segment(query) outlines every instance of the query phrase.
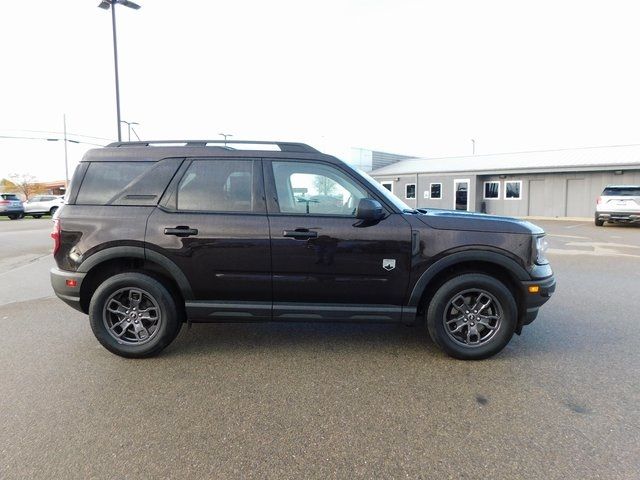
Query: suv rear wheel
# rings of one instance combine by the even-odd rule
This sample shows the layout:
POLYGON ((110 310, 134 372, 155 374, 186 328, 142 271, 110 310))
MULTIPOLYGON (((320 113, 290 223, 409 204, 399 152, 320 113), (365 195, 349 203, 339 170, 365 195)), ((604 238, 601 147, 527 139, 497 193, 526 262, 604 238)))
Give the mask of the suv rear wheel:
POLYGON ((139 358, 152 356, 160 352, 173 341, 179 332, 182 324, 182 317, 176 305, 176 301, 167 288, 155 279, 145 274, 134 272, 127 272, 108 278, 96 289, 90 303, 89 310, 90 323, 95 336, 102 345, 113 353, 124 357, 139 358))
POLYGON ((483 359, 491 356, 502 350, 510 340, 515 330, 517 322, 517 307, 513 295, 503 283, 485 274, 473 273, 458 276, 444 283, 433 296, 427 312, 427 325, 429 333, 434 342, 448 354, 453 357, 466 360, 483 359))

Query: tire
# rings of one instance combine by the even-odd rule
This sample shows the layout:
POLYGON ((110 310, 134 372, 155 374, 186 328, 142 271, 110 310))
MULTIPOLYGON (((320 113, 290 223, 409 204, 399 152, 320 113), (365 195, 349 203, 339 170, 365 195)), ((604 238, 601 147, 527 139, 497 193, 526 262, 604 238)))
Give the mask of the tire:
POLYGON ((450 356, 465 360, 478 360, 490 357, 501 351, 508 343, 512 337, 517 324, 517 306, 513 295, 503 283, 489 275, 478 273, 468 273, 456 277, 446 282, 437 290, 428 307, 426 322, 429 333, 434 342, 450 356), (474 312, 473 307, 478 300, 485 304, 488 299, 492 302, 474 312), (486 314, 478 316, 481 311, 486 314))
POLYGON ((49 212, 49 213, 52 217, 58 209, 60 207, 55 206, 51 208, 49 212))
POLYGON ((600 227, 604 225, 604 220, 601 220, 597 218, 595 220, 595 226, 596 226, 600 227))
POLYGON ((7 216, 10 218, 8 219, 12 220, 16 220, 20 218, 21 217, 17 214, 12 214, 7 216))
POLYGON ((34 215, 31 216, 35 219, 38 219, 42 217, 42 215, 40 214, 36 214, 34 215))
POLYGON ((96 338, 103 346, 114 354, 129 358, 142 358, 154 356, 160 352, 172 342, 178 334, 182 325, 182 313, 178 308, 175 299, 167 288, 157 280, 145 274, 136 272, 126 272, 107 278, 95 291, 89 306, 89 315, 91 327, 96 338), (115 337, 121 334, 120 341, 115 337))

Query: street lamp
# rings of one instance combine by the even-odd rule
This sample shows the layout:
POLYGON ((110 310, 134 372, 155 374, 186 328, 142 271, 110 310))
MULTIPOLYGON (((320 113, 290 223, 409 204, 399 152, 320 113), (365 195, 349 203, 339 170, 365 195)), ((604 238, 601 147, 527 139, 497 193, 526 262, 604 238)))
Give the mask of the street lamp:
POLYGON ((233 135, 231 134, 219 133, 220 136, 224 137, 224 144, 226 147, 227 143, 227 139, 228 137, 232 137, 233 135))
POLYGON ((472 155, 475 155, 475 143, 476 143, 475 139, 471 139, 472 145, 472 155))
POLYGON ((115 9, 116 3, 135 10, 141 9, 140 5, 128 0, 102 0, 98 7, 105 10, 111 9, 112 22, 113 42, 115 73, 116 102, 117 116, 117 122, 118 142, 122 141, 120 125, 121 124, 120 115, 119 83, 117 48, 116 23, 115 9))
MULTIPOLYGON (((128 128, 128 139, 129 143, 131 141, 131 137, 132 125, 139 125, 139 123, 135 122, 130 122, 123 120, 121 120, 121 123, 123 123, 127 124, 128 128)), ((137 135, 134 129, 134 133, 137 137, 137 135)))

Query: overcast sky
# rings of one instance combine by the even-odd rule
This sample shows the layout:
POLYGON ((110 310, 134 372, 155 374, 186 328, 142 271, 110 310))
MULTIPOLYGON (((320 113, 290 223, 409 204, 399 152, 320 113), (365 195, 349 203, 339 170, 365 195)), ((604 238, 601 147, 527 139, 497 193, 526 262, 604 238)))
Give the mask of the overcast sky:
MULTIPOLYGON (((471 154, 471 138, 476 138, 478 154, 566 147, 640 143, 640 74, 638 54, 640 43, 640 1, 555 1, 297 0, 140 0, 140 11, 117 7, 122 119, 139 122, 138 132, 144 139, 215 138, 219 132, 230 132, 238 139, 275 139, 307 142, 329 153, 347 157, 350 146, 423 156, 447 156, 471 154)), ((40 136, 20 130, 62 131, 62 114, 66 112, 69 132, 115 139, 116 126, 110 13, 97 8, 98 0, 32 0, 3 2, 0 29, 2 68, 0 76, 0 135, 40 136)), ((0 139, 0 178, 12 172, 32 174, 43 180, 64 178, 63 143, 0 139)), ((87 146, 69 145, 70 163, 79 161, 87 146)))

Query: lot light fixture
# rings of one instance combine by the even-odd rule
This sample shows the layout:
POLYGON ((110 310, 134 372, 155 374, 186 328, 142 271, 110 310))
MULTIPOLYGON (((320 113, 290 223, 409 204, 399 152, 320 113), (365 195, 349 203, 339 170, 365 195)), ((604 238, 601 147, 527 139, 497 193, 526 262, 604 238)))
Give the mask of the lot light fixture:
POLYGON ((118 4, 136 10, 140 9, 141 6, 129 0, 102 0, 98 7, 105 10, 111 9, 113 42, 114 58, 115 81, 116 97, 117 125, 118 141, 122 141, 121 134, 120 104, 119 91, 119 77, 118 68, 117 45, 116 25, 115 6, 118 4))

